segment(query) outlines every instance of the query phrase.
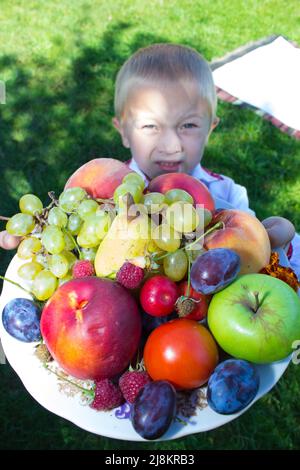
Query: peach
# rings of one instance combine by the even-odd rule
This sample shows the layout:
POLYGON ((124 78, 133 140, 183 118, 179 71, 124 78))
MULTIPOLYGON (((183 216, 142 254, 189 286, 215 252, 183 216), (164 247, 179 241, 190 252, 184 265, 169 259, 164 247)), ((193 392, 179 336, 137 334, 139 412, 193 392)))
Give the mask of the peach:
POLYGON ((191 176, 184 173, 169 173, 167 174, 159 175, 150 182, 148 187, 148 191, 153 192, 159 192, 165 194, 168 190, 175 189, 181 189, 186 191, 193 197, 195 205, 204 205, 204 207, 210 211, 213 211, 215 207, 213 199, 209 191, 205 185, 201 182, 195 178, 191 176))
POLYGON ((88 162, 75 171, 68 180, 65 186, 65 189, 78 186, 84 188, 93 198, 104 198, 102 199, 112 198, 115 189, 122 183, 122 179, 129 173, 132 172, 126 164, 115 159, 109 158, 97 158, 88 162))
POLYGON ((271 247, 267 231, 261 222, 255 217, 243 211, 239 210, 224 209, 216 212, 213 218, 211 225, 220 221, 224 222, 224 228, 213 232, 205 237, 204 244, 205 248, 209 249, 218 248, 228 248, 233 250, 241 257, 241 274, 256 273, 269 263, 271 252, 271 247))

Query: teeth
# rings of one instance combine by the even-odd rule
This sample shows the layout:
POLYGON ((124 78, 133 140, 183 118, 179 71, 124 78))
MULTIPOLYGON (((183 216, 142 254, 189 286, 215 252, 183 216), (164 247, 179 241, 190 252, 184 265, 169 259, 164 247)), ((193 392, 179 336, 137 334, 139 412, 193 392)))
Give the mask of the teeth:
POLYGON ((161 162, 160 164, 164 166, 175 166, 179 164, 179 162, 175 163, 165 163, 161 162))

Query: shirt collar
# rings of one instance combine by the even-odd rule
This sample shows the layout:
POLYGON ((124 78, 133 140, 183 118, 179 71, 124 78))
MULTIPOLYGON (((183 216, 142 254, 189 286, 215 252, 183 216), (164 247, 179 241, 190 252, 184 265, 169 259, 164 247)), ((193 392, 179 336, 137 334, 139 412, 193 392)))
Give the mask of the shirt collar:
POLYGON ((207 171, 202 167, 200 163, 194 168, 194 169, 191 175, 197 179, 202 181, 203 182, 208 184, 219 180, 220 178, 220 176, 218 175, 214 176, 214 175, 207 171))

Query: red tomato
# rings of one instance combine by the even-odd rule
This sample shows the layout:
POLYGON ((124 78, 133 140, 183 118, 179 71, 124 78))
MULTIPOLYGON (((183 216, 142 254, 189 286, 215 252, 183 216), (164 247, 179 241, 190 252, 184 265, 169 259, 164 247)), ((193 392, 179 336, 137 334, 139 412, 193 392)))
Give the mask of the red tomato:
POLYGON ((209 331, 203 326, 194 320, 184 319, 177 319, 169 322, 158 327, 150 334, 145 345, 144 352, 144 361, 146 369, 153 380, 166 380, 173 384, 177 389, 191 389, 199 387, 207 382, 218 362, 218 349, 214 339, 209 331))
MULTIPOLYGON (((190 286, 189 297, 196 300, 200 300, 200 303, 195 303, 195 307, 193 311, 189 314, 183 317, 187 319, 191 319, 199 321, 204 319, 207 315, 208 308, 212 295, 206 295, 199 293, 190 286)), ((188 288, 188 281, 182 281, 178 286, 179 296, 187 296, 188 288)))
POLYGON ((175 303, 178 297, 178 288, 177 284, 165 276, 160 275, 156 275, 146 281, 141 290, 140 295, 140 302, 142 307, 145 312, 151 315, 156 316, 164 316, 169 314, 173 311, 175 307, 175 303))

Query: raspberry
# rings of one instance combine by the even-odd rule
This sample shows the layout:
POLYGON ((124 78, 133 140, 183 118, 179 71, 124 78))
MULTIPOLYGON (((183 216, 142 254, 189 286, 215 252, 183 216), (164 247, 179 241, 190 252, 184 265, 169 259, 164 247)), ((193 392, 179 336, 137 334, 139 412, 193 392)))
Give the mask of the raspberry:
POLYGON ((137 395, 141 388, 145 385, 151 381, 150 377, 147 372, 143 371, 126 371, 119 380, 119 385, 124 397, 127 402, 132 403, 135 401, 137 395))
POLYGON ((74 278, 78 278, 95 275, 95 272, 94 267, 91 261, 87 260, 78 260, 80 261, 76 261, 73 267, 72 274, 74 278))
POLYGON ((120 269, 117 274, 116 279, 120 284, 129 289, 133 289, 138 287, 142 281, 144 277, 144 270, 140 267, 133 264, 128 261, 124 263, 120 269))
POLYGON ((90 406, 94 409, 102 411, 110 410, 122 404, 124 400, 120 388, 116 385, 109 379, 103 379, 95 382, 96 387, 95 388, 95 394, 94 399, 90 406))

